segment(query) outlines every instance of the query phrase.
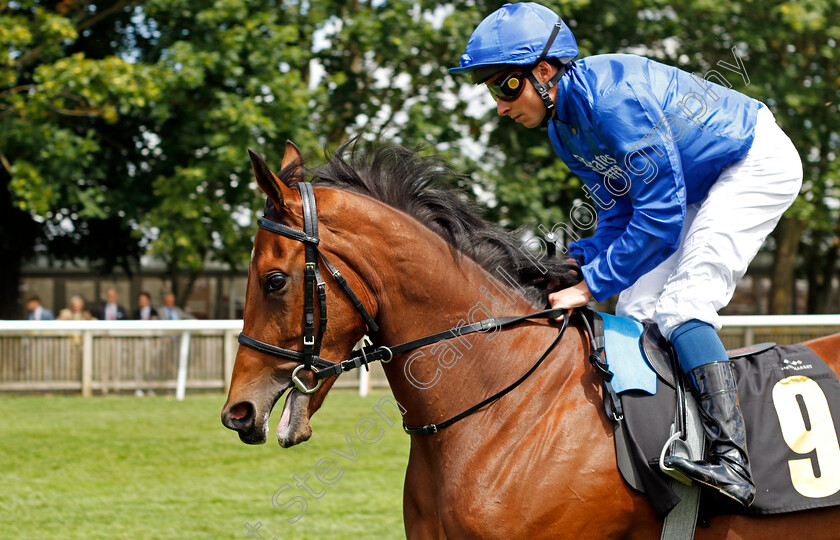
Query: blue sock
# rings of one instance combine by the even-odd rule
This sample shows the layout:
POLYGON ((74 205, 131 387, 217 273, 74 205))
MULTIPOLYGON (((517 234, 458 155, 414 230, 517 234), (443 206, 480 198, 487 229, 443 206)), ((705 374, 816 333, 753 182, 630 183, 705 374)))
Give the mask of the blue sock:
POLYGON ((672 332, 670 339, 677 353, 680 364, 684 372, 688 373, 695 368, 704 365, 715 362, 728 361, 728 357, 724 346, 711 324, 693 318, 678 327, 672 332))

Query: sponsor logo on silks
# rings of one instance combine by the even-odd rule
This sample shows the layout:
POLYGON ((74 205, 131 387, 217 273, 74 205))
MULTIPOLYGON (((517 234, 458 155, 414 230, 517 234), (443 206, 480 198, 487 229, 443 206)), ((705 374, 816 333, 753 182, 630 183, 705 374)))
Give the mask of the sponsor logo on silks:
POLYGON ((813 369, 811 364, 805 364, 800 360, 793 360, 783 359, 783 364, 781 368, 783 370, 792 370, 797 371, 809 369, 813 369))

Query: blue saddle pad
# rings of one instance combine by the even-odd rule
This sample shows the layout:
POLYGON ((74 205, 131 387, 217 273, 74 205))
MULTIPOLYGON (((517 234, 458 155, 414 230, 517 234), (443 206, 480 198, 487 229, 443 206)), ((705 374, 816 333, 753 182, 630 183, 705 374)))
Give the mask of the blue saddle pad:
POLYGON ((618 393, 628 390, 642 390, 652 395, 656 393, 656 374, 643 357, 640 345, 640 340, 645 327, 640 323, 632 319, 598 312, 604 321, 607 363, 614 376, 611 382, 614 390, 618 393))

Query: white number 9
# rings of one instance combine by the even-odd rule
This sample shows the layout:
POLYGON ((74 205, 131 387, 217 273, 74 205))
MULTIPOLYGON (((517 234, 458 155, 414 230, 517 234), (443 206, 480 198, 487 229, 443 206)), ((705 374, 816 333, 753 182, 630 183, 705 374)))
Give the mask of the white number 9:
POLYGON ((777 382, 772 391, 773 402, 779 419, 784 440, 793 451, 799 454, 807 454, 816 450, 816 460, 819 466, 819 477, 816 474, 810 458, 790 460, 789 465, 792 482, 795 489, 805 497, 814 498, 828 497, 840 490, 840 449, 834 425, 825 395, 817 383, 806 376, 791 376, 777 382), (801 396, 801 400, 806 412, 801 411, 797 396, 801 396), (806 428, 804 413, 810 421, 810 429, 806 428))

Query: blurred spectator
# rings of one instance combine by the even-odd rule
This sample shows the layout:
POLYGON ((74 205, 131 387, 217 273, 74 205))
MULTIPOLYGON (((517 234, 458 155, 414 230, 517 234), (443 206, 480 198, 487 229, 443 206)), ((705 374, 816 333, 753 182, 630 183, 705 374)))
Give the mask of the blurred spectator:
POLYGON ((49 310, 42 306, 40 298, 36 295, 29 298, 26 302, 27 315, 27 319, 36 321, 47 320, 54 320, 55 318, 54 314, 49 310))
POLYGON ((107 289, 106 294, 106 302, 96 313, 96 317, 101 320, 123 320, 127 318, 127 314, 124 308, 118 304, 118 294, 115 288, 112 287, 107 289))
MULTIPOLYGON (((158 312, 151 304, 151 297, 149 293, 144 291, 139 293, 137 300, 138 307, 133 311, 133 318, 137 320, 155 320, 159 319, 158 312)), ((144 393, 143 387, 145 384, 143 357, 149 355, 151 343, 148 341, 143 341, 139 344, 142 354, 135 355, 135 379, 138 385, 135 391, 136 397, 142 397, 144 393)), ((154 390, 149 388, 147 391, 149 395, 154 395, 154 390)))
POLYGON ((164 320, 172 320, 195 319, 195 317, 179 307, 175 305, 175 295, 172 293, 166 293, 163 298, 163 304, 159 312, 160 318, 164 320))
POLYGON ((138 297, 137 303, 138 307, 134 312, 133 318, 139 320, 156 320, 159 318, 157 310, 151 306, 151 298, 148 292, 141 292, 138 297))
POLYGON ((84 300, 79 296, 73 296, 70 301, 70 308, 66 308, 61 310, 58 317, 58 320, 95 320, 95 317, 88 311, 84 309, 84 300))

